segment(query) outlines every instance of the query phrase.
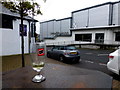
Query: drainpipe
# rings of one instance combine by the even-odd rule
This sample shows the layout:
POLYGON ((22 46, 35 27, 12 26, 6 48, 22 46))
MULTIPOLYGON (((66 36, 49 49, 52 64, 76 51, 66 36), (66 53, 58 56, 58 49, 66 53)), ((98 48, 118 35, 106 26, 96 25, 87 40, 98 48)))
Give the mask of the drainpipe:
POLYGON ((112 2, 109 6, 109 25, 112 25, 113 23, 113 6, 112 2))
POLYGON ((29 46, 29 55, 30 53, 30 47, 31 39, 31 35, 30 31, 31 33, 30 26, 30 21, 28 21, 29 23, 29 38, 28 36, 29 40, 28 38, 29 42, 27 43, 29 43, 28 48, 29 46))

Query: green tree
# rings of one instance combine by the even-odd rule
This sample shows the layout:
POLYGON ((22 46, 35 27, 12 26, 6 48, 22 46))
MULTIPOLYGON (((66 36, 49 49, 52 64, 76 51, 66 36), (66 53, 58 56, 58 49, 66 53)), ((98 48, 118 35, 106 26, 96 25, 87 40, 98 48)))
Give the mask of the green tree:
MULTIPOLYGON (((22 44, 21 42, 21 47, 22 51, 21 49, 22 53, 22 67, 26 66, 25 65, 24 56, 24 38, 23 23, 23 18, 26 16, 30 15, 34 16, 40 14, 42 14, 40 9, 40 5, 37 3, 33 1, 35 0, 0 0, 0 2, 3 6, 7 8, 12 12, 18 13, 20 15, 21 21, 21 29, 22 33, 21 40, 22 44)), ((45 0, 44 1, 45 3, 45 0)))

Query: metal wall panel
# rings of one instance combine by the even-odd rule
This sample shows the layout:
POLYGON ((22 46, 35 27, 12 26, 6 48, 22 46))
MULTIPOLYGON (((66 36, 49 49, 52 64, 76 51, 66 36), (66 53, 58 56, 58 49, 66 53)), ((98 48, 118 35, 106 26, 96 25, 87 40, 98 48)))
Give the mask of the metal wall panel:
POLYGON ((46 22, 44 23, 43 24, 43 29, 42 27, 43 32, 43 36, 46 37, 48 37, 48 23, 46 22))
POLYGON ((44 24, 40 23, 40 40, 43 40, 43 25, 44 24))
POLYGON ((49 21, 48 24, 48 37, 52 37, 53 36, 52 33, 54 33, 54 21, 49 21))
POLYGON ((68 32, 70 35, 70 29, 71 19, 63 19, 65 20, 61 20, 61 32, 68 32))
POLYGON ((100 26, 108 26, 109 24, 109 4, 107 5, 105 5, 93 8, 89 9, 89 27, 100 26))
POLYGON ((118 7, 118 25, 120 25, 120 2, 119 0, 118 7))
POLYGON ((85 10, 81 11, 73 13, 73 17, 71 18, 73 18, 72 27, 75 28, 82 27, 86 27, 88 22, 88 10, 85 10))
POLYGON ((59 21, 57 21, 55 22, 54 33, 62 31, 60 29, 62 28, 60 26, 61 22, 59 21))
POLYGON ((118 3, 114 4, 113 5, 113 21, 112 19, 113 23, 111 24, 115 25, 118 25, 118 3))

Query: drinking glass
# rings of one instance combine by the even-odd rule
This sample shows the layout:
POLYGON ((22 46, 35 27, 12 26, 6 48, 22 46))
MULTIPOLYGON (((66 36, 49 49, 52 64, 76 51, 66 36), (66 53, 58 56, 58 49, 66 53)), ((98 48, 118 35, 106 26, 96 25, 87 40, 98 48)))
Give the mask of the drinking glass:
POLYGON ((33 71, 34 69, 37 73, 38 74, 34 76, 32 80, 34 82, 41 82, 45 80, 46 78, 42 75, 40 74, 42 73, 40 73, 43 68, 45 64, 46 52, 46 47, 45 43, 40 43, 38 44, 32 44, 30 54, 32 63, 33 71))

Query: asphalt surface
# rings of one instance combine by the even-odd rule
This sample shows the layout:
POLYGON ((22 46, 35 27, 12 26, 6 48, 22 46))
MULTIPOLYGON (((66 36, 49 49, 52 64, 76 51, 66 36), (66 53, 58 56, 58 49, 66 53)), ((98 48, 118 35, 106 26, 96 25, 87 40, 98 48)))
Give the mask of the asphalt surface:
POLYGON ((107 69, 107 65, 106 65, 109 59, 108 60, 108 55, 115 50, 100 50, 86 49, 79 49, 81 58, 80 62, 75 64, 70 64, 76 67, 82 68, 90 70, 95 70, 100 71, 108 75, 113 77, 113 81, 115 81, 115 85, 117 82, 118 86, 116 87, 120 87, 120 76, 112 72, 107 69))

